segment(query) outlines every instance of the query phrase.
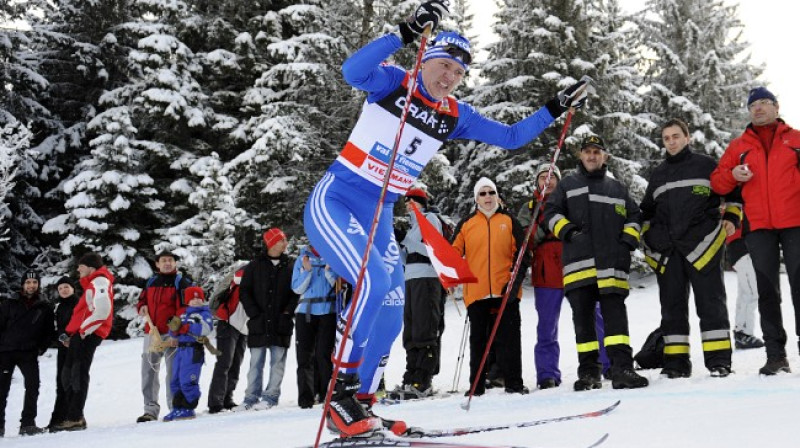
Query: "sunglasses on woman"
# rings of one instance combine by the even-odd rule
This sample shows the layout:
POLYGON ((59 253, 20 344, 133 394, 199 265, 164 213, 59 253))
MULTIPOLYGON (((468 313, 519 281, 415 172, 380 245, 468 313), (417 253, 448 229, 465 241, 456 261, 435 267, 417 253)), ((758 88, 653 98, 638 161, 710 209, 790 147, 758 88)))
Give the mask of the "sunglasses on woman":
POLYGON ((482 191, 477 194, 482 197, 488 195, 489 195, 493 196, 497 194, 496 191, 482 191))

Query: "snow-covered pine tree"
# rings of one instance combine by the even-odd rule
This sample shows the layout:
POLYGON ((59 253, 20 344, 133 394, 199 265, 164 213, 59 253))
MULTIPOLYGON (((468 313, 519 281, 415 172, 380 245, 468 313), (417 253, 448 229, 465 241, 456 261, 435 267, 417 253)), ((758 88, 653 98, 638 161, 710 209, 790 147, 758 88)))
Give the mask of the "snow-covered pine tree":
POLYGON ((235 180, 235 192, 238 206, 247 212, 247 219, 238 223, 237 246, 242 250, 261 250, 260 234, 268 226, 279 226, 291 236, 303 236, 302 207, 310 191, 343 143, 340 133, 327 133, 331 122, 333 131, 342 118, 336 104, 342 88, 339 69, 347 51, 342 38, 328 34, 329 18, 321 6, 325 2, 314 0, 289 5, 275 12, 268 12, 262 19, 262 29, 256 44, 265 46, 267 59, 263 63, 263 74, 246 93, 244 105, 253 115, 233 133, 247 142, 249 147, 226 165, 225 172, 235 180))
POLYGON ((639 90, 643 78, 637 66, 640 57, 636 51, 640 39, 637 28, 621 10, 618 0, 593 0, 586 3, 585 25, 589 30, 587 46, 581 49, 578 57, 572 62, 573 66, 584 66, 587 74, 594 79, 594 91, 585 108, 578 113, 578 125, 572 133, 576 138, 571 149, 577 149, 577 139, 594 134, 601 136, 605 141, 611 155, 608 168, 616 177, 628 186, 635 200, 642 200, 647 181, 638 174, 649 165, 651 160, 658 157, 658 147, 652 143, 650 136, 657 125, 651 121, 648 114, 642 111, 643 103, 639 90))
POLYGON ((46 233, 61 235, 60 246, 63 255, 78 257, 86 251, 94 251, 104 256, 109 266, 122 283, 130 283, 137 279, 147 278, 152 272, 147 256, 150 243, 154 238, 153 230, 157 212, 163 209, 164 202, 156 199, 156 191, 153 178, 148 175, 144 166, 150 147, 149 142, 144 142, 136 139, 136 129, 132 123, 129 107, 115 106, 102 112, 88 124, 88 132, 96 137, 90 141, 91 155, 76 166, 75 175, 63 185, 63 191, 68 198, 65 203, 66 213, 49 220, 42 229, 46 233))
POLYGON ((167 230, 164 236, 166 243, 156 244, 156 251, 178 247, 177 253, 182 257, 182 264, 189 267, 189 274, 208 290, 218 283, 226 268, 234 262, 235 250, 234 232, 236 223, 244 219, 243 211, 235 207, 232 184, 222 172, 223 165, 218 154, 212 152, 210 156, 203 157, 195 161, 189 169, 192 175, 201 180, 189 195, 189 202, 200 211, 195 215, 174 227, 167 230))
MULTIPOLYGON (((49 5, 32 2, 2 2, 0 8, 0 54, 0 128, 19 137, 26 134, 24 147, 18 147, 15 184, 5 197, 9 220, 6 224, 7 240, 0 245, 4 256, 0 258, 0 277, 16 280, 26 268, 37 264, 36 259, 43 253, 45 244, 41 239, 40 230, 46 213, 40 205, 43 199, 42 184, 52 178, 53 169, 49 159, 37 147, 51 135, 52 114, 41 101, 49 83, 39 72, 40 55, 36 50, 39 34, 31 30, 30 24, 37 18, 30 10, 49 11, 49 5)), ((3 284, 0 289, 9 287, 3 284)))
MULTIPOLYGON (((681 118, 689 124, 695 150, 717 157, 721 155, 730 139, 743 129, 745 115, 743 111, 747 93, 763 68, 751 65, 746 53, 749 44, 742 39, 742 24, 738 18, 737 5, 717 0, 648 0, 647 8, 638 19, 647 49, 646 54, 652 54, 653 58, 647 68, 645 107, 652 115, 652 122, 661 123, 671 118, 681 118)), ((657 143, 661 136, 654 136, 657 143)))
MULTIPOLYGON (((10 229, 8 225, 12 218, 12 214, 7 197, 14 186, 14 178, 16 174, 19 158, 19 154, 27 150, 30 138, 30 131, 20 123, 7 115, 8 122, 0 129, 0 250, 7 254, 10 229)), ((0 264, 0 298, 14 292, 10 290, 9 285, 16 283, 11 280, 12 266, 7 266, 5 262, 0 264)))

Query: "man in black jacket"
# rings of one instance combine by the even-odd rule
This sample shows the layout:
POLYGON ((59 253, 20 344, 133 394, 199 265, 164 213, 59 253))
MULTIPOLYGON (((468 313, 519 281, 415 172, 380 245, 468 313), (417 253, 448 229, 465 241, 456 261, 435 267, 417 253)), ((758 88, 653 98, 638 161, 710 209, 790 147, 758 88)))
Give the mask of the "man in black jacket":
POLYGON ((55 427, 67 419, 67 393, 61 380, 64 367, 69 349, 65 343, 68 338, 66 328, 70 321, 72 316, 73 310, 79 299, 75 292, 73 280, 69 276, 64 276, 58 280, 56 285, 58 297, 55 313, 56 335, 58 337, 57 346, 56 398, 48 429, 53 432, 55 427))
POLYGON ((244 269, 240 289, 240 301, 249 317, 248 326, 248 346, 250 350, 250 365, 247 378, 248 382, 244 400, 237 410, 268 409, 278 404, 288 351, 294 326, 293 317, 298 301, 298 297, 291 288, 292 271, 294 260, 284 254, 288 245, 285 234, 279 228, 271 228, 262 236, 267 250, 249 263, 244 269), (268 350, 270 354, 270 372, 267 386, 262 391, 263 381, 263 372, 268 350))
POLYGON ((625 299, 629 292, 628 275, 630 270, 631 252, 638 247, 640 230, 639 209, 622 184, 606 175, 606 161, 608 157, 603 140, 597 136, 589 136, 583 139, 579 154, 580 162, 577 173, 565 177, 551 194, 546 204, 544 221, 555 236, 564 241, 562 256, 565 292, 572 308, 579 359, 578 380, 573 384, 576 392, 601 388, 599 356, 599 344, 595 330, 595 306, 599 302, 604 322, 606 351, 611 363, 610 375, 613 389, 647 387, 648 380, 634 372, 625 299))
POLYGON ((725 377, 731 373, 731 355, 730 328, 721 260, 726 236, 733 233, 741 218, 741 201, 733 193, 727 198, 724 216, 720 213, 721 197, 711 190, 710 177, 717 163, 710 157, 692 152, 689 146, 690 136, 687 124, 679 119, 671 119, 662 126, 662 138, 667 151, 666 159, 653 170, 641 207, 646 260, 656 273, 659 286, 662 318, 660 327, 664 334, 664 367, 661 374, 669 378, 685 378, 691 375, 689 335, 689 285, 694 292, 697 312, 699 317, 705 365, 714 377, 725 377))
POLYGON ((41 433, 45 431, 35 425, 40 382, 38 356, 44 353, 54 337, 54 313, 48 304, 39 297, 39 274, 35 271, 29 270, 22 277, 22 290, 16 298, 3 301, 0 305, 0 436, 4 436, 5 420, 5 410, 14 369, 18 367, 24 378, 25 396, 21 419, 20 435, 32 435, 41 433))

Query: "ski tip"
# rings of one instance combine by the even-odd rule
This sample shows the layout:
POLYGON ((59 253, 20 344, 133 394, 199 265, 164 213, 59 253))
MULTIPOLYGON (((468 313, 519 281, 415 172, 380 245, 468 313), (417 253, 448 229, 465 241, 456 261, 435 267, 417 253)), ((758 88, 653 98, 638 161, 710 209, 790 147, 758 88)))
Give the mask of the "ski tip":
MULTIPOLYGON (((605 433, 602 437, 592 444, 587 447, 588 448, 595 448, 602 444, 608 439, 609 435, 609 433, 605 433)), ((618 401, 617 404, 619 403, 618 401)))
POLYGON ((612 410, 619 406, 621 402, 621 400, 617 400, 616 402, 609 407, 609 410, 612 410))

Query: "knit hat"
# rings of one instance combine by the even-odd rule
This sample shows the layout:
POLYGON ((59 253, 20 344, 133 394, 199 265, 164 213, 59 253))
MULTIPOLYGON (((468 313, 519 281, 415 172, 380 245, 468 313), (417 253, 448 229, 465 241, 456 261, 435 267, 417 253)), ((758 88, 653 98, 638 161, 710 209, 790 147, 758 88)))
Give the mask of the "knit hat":
MULTIPOLYGON (((550 168, 550 163, 544 163, 540 164, 536 172, 535 178, 538 184, 539 176, 544 173, 548 172, 550 168)), ((553 175, 559 180, 561 180, 561 174, 559 168, 553 164, 553 175)))
POLYGON ((24 285, 25 281, 28 279, 34 279, 38 282, 40 282, 40 276, 38 272, 34 270, 30 269, 23 274, 21 281, 22 285, 24 285))
POLYGON ((423 189, 419 188, 410 188, 406 194, 405 198, 411 198, 420 203, 425 208, 427 207, 428 199, 427 193, 423 189))
POLYGON ((194 299, 198 298, 205 301, 205 296, 204 292, 202 288, 198 286, 190 286, 185 289, 183 295, 183 304, 187 305, 194 299))
POLYGON ((595 135, 591 135, 586 137, 582 140, 581 149, 587 148, 589 146, 595 146, 599 148, 605 152, 606 148, 603 139, 600 137, 595 135))
POLYGON ((78 261, 77 265, 82 265, 96 269, 98 269, 104 265, 102 258, 98 253, 90 252, 83 255, 78 261))
POLYGON ((422 58, 423 63, 430 59, 445 58, 453 60, 460 64, 467 71, 472 60, 471 53, 470 43, 467 39, 456 32, 448 31, 439 33, 429 44, 422 58))
POLYGON ((761 99, 768 99, 774 102, 777 102, 777 99, 774 94, 764 87, 757 87, 750 90, 747 102, 747 105, 750 106, 754 102, 761 99))
POLYGON ((493 191, 498 192, 495 183, 491 180, 485 177, 481 177, 476 183, 474 187, 474 198, 477 202, 479 196, 479 192, 482 188, 487 186, 491 188, 493 191))
POLYGON ((263 235, 263 239, 267 249, 270 249, 281 240, 286 239, 286 235, 277 227, 273 227, 266 231, 263 235))
POLYGON ((74 284, 72 279, 68 276, 62 276, 57 282, 55 286, 56 286, 57 289, 61 284, 67 284, 73 288, 74 290, 74 284))

